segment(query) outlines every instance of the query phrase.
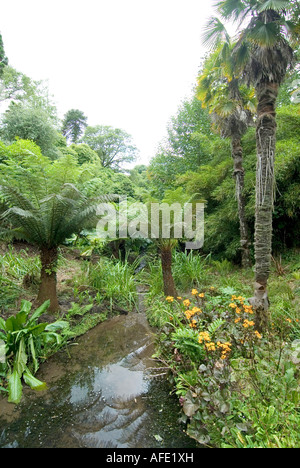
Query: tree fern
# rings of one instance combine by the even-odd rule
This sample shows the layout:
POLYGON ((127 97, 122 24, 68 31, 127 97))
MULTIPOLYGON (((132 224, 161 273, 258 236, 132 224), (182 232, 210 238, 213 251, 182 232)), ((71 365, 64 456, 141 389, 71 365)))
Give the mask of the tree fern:
POLYGON ((56 310, 58 306, 56 287, 56 267, 58 255, 57 248, 68 238, 79 233, 87 226, 96 227, 97 219, 96 215, 99 203, 112 201, 115 197, 106 195, 102 197, 88 198, 73 184, 69 183, 63 185, 57 193, 50 194, 34 203, 14 187, 0 186, 0 195, 7 209, 2 214, 0 219, 5 225, 6 229, 2 229, 2 234, 10 233, 11 237, 17 236, 40 248, 42 269, 41 274, 41 285, 39 295, 39 301, 51 300, 50 310, 56 310))

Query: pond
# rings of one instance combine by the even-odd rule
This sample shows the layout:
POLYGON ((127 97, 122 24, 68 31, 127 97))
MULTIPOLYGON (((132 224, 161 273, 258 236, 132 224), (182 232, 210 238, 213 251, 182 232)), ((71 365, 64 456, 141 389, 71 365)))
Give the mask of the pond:
POLYGON ((185 434, 183 426, 178 423, 180 408, 176 397, 170 395, 170 388, 166 379, 162 377, 153 378, 155 363, 151 357, 154 352, 154 340, 153 333, 143 313, 134 313, 116 317, 99 325, 77 340, 75 344, 60 352, 41 365, 37 377, 47 382, 48 390, 38 393, 25 388, 21 404, 17 406, 11 405, 5 399, 0 400, 0 448, 192 448, 197 447, 196 443, 185 434))

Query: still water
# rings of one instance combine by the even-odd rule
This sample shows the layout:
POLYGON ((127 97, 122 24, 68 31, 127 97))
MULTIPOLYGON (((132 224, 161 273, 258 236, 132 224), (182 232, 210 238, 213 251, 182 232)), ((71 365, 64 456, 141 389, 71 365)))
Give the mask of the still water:
POLYGON ((62 351, 54 356, 42 365, 37 377, 47 382, 48 390, 38 393, 25 389, 21 404, 16 407, 0 399, 0 448, 185 448, 196 447, 196 443, 184 433, 184 427, 179 424, 180 409, 176 398, 171 396, 167 381, 163 378, 153 378, 155 363, 151 358, 154 351, 153 340, 153 333, 144 314, 134 313, 127 316, 116 317, 99 325, 78 340, 76 344, 68 347, 68 352, 62 351))

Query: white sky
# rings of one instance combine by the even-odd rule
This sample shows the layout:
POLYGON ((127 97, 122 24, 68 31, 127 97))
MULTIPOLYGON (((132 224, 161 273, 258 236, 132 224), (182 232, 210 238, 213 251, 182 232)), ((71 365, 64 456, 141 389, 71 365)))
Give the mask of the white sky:
POLYGON ((201 44, 202 28, 212 14, 213 0, 14 0, 2 2, 0 24, 5 50, 11 66, 36 80, 47 80, 61 118, 70 109, 81 109, 87 116, 89 125, 109 125, 120 128, 131 134, 141 154, 140 163, 147 163, 155 154, 156 147, 165 134, 167 123, 176 112, 182 100, 190 95, 195 83, 201 60, 206 51, 201 44))

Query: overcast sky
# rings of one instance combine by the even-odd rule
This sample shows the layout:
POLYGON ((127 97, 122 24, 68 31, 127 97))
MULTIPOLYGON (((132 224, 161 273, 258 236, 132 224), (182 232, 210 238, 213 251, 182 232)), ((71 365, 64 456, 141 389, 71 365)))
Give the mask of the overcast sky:
POLYGON ((82 110, 88 118, 89 125, 109 125, 120 128, 131 134, 141 154, 140 162, 146 163, 155 155, 156 147, 164 135, 169 120, 176 112, 182 100, 191 94, 202 58, 206 51, 200 42, 203 27, 212 13, 213 0, 25 0, 2 1, 1 9, 0 30, 10 65, 36 80, 48 80, 49 89, 54 98, 60 118, 71 108, 82 110))

